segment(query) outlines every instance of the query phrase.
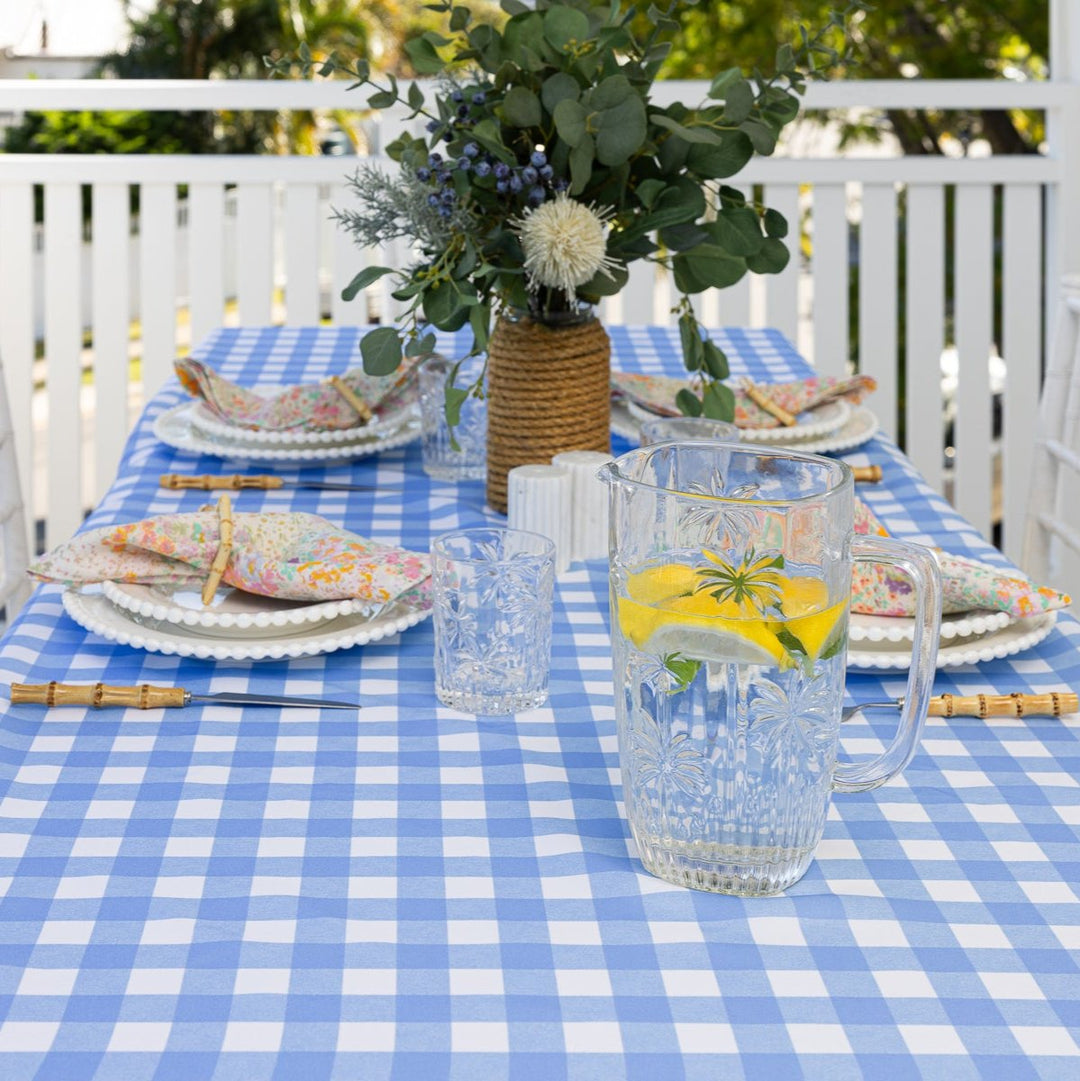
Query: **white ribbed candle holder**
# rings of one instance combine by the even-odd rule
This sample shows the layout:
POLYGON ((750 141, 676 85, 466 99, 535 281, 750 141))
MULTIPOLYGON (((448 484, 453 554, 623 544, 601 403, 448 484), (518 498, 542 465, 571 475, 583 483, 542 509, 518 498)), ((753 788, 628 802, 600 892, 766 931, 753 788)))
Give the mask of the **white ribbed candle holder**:
POLYGON ((508 524, 511 528, 531 531, 549 537, 556 546, 556 573, 561 574, 568 568, 571 558, 571 505, 572 477, 569 470, 559 465, 531 464, 512 468, 507 475, 508 497, 508 524))
POLYGON ((600 452, 577 450, 559 453, 552 458, 553 464, 567 469, 571 477, 571 560, 584 560, 607 557, 608 553, 608 516, 609 494, 605 485, 596 474, 600 467, 611 461, 611 456, 600 452))

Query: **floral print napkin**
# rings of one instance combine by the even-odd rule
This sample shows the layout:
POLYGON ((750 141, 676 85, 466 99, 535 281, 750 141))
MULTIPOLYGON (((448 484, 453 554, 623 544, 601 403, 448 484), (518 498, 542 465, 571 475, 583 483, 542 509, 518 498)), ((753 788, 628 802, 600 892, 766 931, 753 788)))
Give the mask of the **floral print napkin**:
MULTIPOLYGON (((233 546, 222 584, 256 594, 290 600, 317 601, 355 599, 382 604, 402 597, 429 607, 430 556, 376 543, 338 527, 320 516, 298 512, 282 513, 233 513, 233 546)), ((219 521, 216 509, 190 513, 165 514, 135 523, 100 528, 77 535, 31 564, 28 573, 36 579, 70 585, 106 581, 170 585, 202 584, 208 576, 219 542, 219 521)))
MULTIPOLYGON (((1071 602, 1071 597, 1050 588, 1035 585, 1026 579, 1003 569, 998 569, 941 551, 936 551, 943 582, 943 613, 947 614, 976 610, 1004 611, 1017 618, 1029 617, 1042 612, 1067 607, 1071 602)), ((853 568, 851 611, 884 616, 910 616, 914 615, 913 588, 909 580, 886 567, 857 562, 853 568)), ((888 532, 866 504, 856 500, 855 533, 888 536, 888 532)))
MULTIPOLYGON (((188 357, 177 359, 173 364, 184 388, 194 397, 201 398, 216 417, 225 423, 251 430, 296 431, 337 430, 363 426, 356 410, 332 384, 324 382, 291 386, 274 395, 267 397, 233 383, 219 374, 203 361, 188 357)), ((404 358, 398 370, 387 376, 369 376, 360 368, 351 369, 340 376, 341 381, 371 409, 375 416, 384 415, 415 397, 416 392, 414 379, 417 363, 421 358, 404 358)))
MULTIPOLYGON (((758 386, 775 404, 795 415, 838 398, 845 398, 857 404, 864 395, 876 389, 876 382, 869 376, 860 375, 848 378, 828 377, 813 377, 786 383, 762 384, 758 386)), ((671 377, 612 372, 612 389, 614 397, 624 397, 645 409, 658 415, 676 416, 681 413, 675 403, 676 394, 684 388, 694 389, 689 380, 671 377)), ((744 390, 735 385, 735 424, 741 428, 773 428, 779 426, 780 421, 748 398, 744 390)))

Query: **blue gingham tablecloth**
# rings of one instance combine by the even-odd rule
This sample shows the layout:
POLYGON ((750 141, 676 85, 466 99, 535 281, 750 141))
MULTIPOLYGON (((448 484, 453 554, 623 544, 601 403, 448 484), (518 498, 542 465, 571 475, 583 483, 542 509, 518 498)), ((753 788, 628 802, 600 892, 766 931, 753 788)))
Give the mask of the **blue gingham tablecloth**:
MULTIPOLYGON (((930 719, 920 751, 902 778, 875 792, 836 798, 816 860, 806 877, 780 898, 744 900, 672 887, 640 871, 621 814, 603 564, 576 565, 558 585, 550 704, 512 718, 479 719, 441 707, 433 696, 431 623, 386 642, 287 663, 209 663, 135 651, 89 635, 64 615, 57 587, 40 588, 0 643, 0 681, 148 681, 203 690, 363 696, 363 713, 211 707, 149 713, 5 706, 0 735, 0 1076, 6 1081, 264 1081, 720 1079, 1017 1081, 1080 1078, 1080 719, 930 719)), ((424 550, 435 533, 488 520, 481 483, 429 483, 414 446, 310 474, 406 487, 376 495, 287 490, 239 494, 239 507, 314 510, 363 534, 424 550)), ((220 330, 199 351, 228 375, 249 383, 313 379, 357 363, 355 329, 220 330)), ((159 490, 159 473, 242 471, 243 464, 175 453, 152 437, 152 418, 183 399, 175 380, 154 398, 129 441, 116 481, 88 525, 200 506, 207 495, 159 490)), ((884 464, 886 483, 863 493, 892 532, 975 556, 1001 559, 923 483, 891 443, 877 438, 847 458, 884 464)), ((1007 660, 939 673, 937 692, 1043 691, 1080 684, 1080 627, 1067 617, 1040 647, 1007 660)), ((718 334, 734 368, 766 382, 804 374, 807 367, 777 332, 731 330, 718 334)), ((679 371, 676 337, 668 328, 610 328, 617 365, 626 370, 679 371)), ((879 752, 895 720, 878 715, 844 729, 848 754, 879 752)), ((851 673, 848 691, 860 701, 903 693, 903 673, 851 673)))

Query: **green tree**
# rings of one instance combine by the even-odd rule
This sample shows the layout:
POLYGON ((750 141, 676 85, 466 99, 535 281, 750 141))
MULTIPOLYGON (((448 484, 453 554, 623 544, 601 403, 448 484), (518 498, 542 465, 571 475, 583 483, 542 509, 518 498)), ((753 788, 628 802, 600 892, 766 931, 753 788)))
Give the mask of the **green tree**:
MULTIPOLYGON (((130 79, 263 78, 268 73, 262 57, 293 55, 304 41, 316 55, 337 50, 369 59, 375 67, 406 75, 412 73, 402 49, 403 40, 432 21, 419 0, 161 0, 147 13, 123 0, 128 27, 128 42, 124 49, 103 58, 94 75, 130 79)), ((150 113, 34 113, 8 132, 5 147, 10 152, 243 153, 314 149, 316 125, 310 114, 171 112, 150 113)), ((355 137, 354 117, 343 114, 335 120, 355 137)))
MULTIPOLYGON (((923 78, 928 79, 1045 78, 1049 28, 1048 0, 969 0, 959 5, 930 0, 875 0, 873 9, 856 18, 849 34, 856 62, 844 75, 848 78, 923 78)), ((664 72, 670 78, 708 78, 725 67, 758 64, 767 69, 778 45, 797 39, 800 24, 822 25, 832 5, 825 0, 741 0, 737 2, 701 3, 684 15, 664 72)), ((965 113, 891 111, 886 116, 906 154, 942 154, 949 139, 986 138, 995 153, 1035 152, 1044 132, 1039 114, 1000 110, 965 113)), ((848 122, 845 136, 873 137, 879 129, 872 124, 848 122)), ((646 20, 651 0, 633 0, 646 20)))

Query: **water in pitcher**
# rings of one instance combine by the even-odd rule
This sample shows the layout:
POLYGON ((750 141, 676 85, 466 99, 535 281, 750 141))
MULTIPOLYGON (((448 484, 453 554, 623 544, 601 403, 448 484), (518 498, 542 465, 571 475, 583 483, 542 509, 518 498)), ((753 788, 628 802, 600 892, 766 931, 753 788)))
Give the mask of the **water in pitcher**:
POLYGON ((656 562, 622 569, 611 578, 617 710, 626 811, 644 867, 663 878, 700 889, 743 894, 774 894, 798 879, 806 870, 823 831, 836 755, 847 630, 848 596, 824 582, 820 568, 787 564, 779 552, 741 548, 736 551, 668 551, 656 562))

